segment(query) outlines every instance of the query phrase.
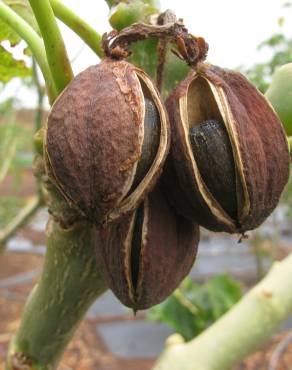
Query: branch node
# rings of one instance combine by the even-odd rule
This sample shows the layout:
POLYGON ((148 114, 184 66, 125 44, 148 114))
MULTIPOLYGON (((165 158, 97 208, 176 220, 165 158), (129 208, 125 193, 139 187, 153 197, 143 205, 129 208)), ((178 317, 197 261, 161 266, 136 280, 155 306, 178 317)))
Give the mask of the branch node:
POLYGON ((12 359, 12 369, 15 370, 31 370, 32 366, 32 362, 24 353, 20 352, 17 352, 13 354, 12 359))

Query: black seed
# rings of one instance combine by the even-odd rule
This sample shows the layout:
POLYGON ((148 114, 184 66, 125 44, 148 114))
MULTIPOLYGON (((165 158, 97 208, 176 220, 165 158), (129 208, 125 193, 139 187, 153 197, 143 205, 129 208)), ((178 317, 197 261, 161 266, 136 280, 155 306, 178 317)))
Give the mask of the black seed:
POLYGON ((142 244, 142 233, 144 217, 144 207, 143 203, 139 207, 136 213, 135 224, 133 232, 133 235, 131 249, 131 272, 132 282, 134 290, 136 290, 138 281, 140 264, 140 256, 142 244))
POLYGON ((190 131, 190 140, 194 157, 199 169, 202 178, 211 193, 221 206, 227 213, 231 217, 236 221, 237 217, 236 177, 235 172, 235 166, 230 141, 224 124, 214 120, 207 120, 198 125, 194 126, 190 131))

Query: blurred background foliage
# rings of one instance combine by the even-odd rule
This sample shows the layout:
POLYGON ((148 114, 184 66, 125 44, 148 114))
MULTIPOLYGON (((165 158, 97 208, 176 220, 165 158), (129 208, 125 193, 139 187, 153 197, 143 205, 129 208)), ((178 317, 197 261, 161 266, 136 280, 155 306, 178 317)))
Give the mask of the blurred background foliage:
POLYGON ((267 61, 263 63, 258 63, 249 68, 242 66, 238 67, 239 71, 246 75, 247 78, 256 85, 261 92, 265 93, 268 88, 271 81, 271 78, 275 71, 278 67, 283 65, 292 61, 292 39, 287 37, 284 33, 279 33, 274 34, 270 37, 262 42, 258 47, 259 51, 265 48, 270 49, 271 54, 271 58, 267 61))
POLYGON ((228 275, 218 275, 209 279, 205 284, 200 285, 193 282, 190 278, 186 278, 178 289, 168 298, 162 303, 152 308, 148 315, 148 319, 163 322, 172 328, 176 332, 182 335, 187 341, 192 339, 206 329, 233 306, 242 297, 242 289, 240 283, 228 275))

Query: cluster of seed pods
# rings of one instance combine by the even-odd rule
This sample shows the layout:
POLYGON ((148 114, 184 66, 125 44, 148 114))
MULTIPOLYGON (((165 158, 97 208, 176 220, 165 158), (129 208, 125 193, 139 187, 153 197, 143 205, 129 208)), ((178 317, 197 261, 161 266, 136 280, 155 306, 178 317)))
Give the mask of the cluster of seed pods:
MULTIPOLYGON (((196 256, 199 240, 199 224, 211 230, 243 233, 256 227, 263 222, 276 206, 288 178, 289 155, 287 141, 280 121, 266 99, 241 74, 203 63, 206 53, 204 39, 187 36, 182 48, 182 36, 178 37, 174 27, 183 57, 194 60, 194 67, 186 78, 177 86, 164 104, 154 83, 146 73, 123 59, 126 53, 116 45, 98 65, 90 67, 75 77, 53 105, 47 123, 45 146, 46 166, 49 177, 69 203, 85 218, 96 226, 96 236, 99 253, 104 262, 105 272, 109 287, 124 304, 136 310, 144 309, 161 302, 176 288, 192 267, 196 256)), ((163 32, 157 27, 156 34, 163 32)))

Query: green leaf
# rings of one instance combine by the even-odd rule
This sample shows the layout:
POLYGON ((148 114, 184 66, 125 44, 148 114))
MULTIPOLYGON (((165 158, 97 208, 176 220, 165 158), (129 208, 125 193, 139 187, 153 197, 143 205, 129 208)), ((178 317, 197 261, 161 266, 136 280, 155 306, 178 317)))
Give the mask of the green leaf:
POLYGON ((148 318, 152 320, 160 321, 166 324, 182 335, 186 340, 190 340, 199 334, 203 331, 227 311, 240 299, 242 294, 240 284, 228 275, 218 275, 209 280, 205 285, 198 285, 194 283, 189 279, 185 279, 181 287, 177 290, 166 300, 161 304, 156 306, 151 309, 148 318))
POLYGON ((31 75, 31 69, 27 67, 24 61, 22 60, 15 60, 12 55, 11 53, 6 50, 0 45, 0 81, 5 82, 5 83, 12 79, 14 77, 19 77, 23 78, 27 77, 31 75))
POLYGON ((150 18, 153 14, 157 14, 160 9, 153 5, 149 2, 140 0, 133 0, 129 2, 120 2, 116 7, 112 8, 110 16, 109 21, 112 27, 119 31, 120 30, 136 22, 142 22, 149 23, 150 18))
POLYGON ((194 323, 194 318, 192 312, 178 301, 174 294, 165 301, 159 305, 152 307, 148 315, 148 319, 162 322, 182 335, 187 340, 191 340, 196 332, 196 327, 194 323))
POLYGON ((241 67, 240 71, 247 76, 252 83, 254 83, 261 92, 265 93, 267 90, 271 81, 271 77, 274 73, 276 69, 280 66, 285 64, 291 62, 292 58, 292 38, 287 38, 285 34, 279 32, 272 35, 258 46, 258 49, 269 48, 269 51, 272 52, 272 57, 264 63, 256 64, 250 68, 245 68, 241 67))
MULTIPOLYGON (((26 66, 24 61, 20 60, 15 60, 12 54, 10 53, 1 46, 0 49, 0 81, 6 83, 14 77, 26 78, 31 75, 31 69, 26 66)), ((27 0, 0 0, 7 4, 8 6, 26 21, 38 32, 38 27, 31 8, 27 0)), ((15 31, 4 22, 0 18, 0 42, 8 40, 11 46, 15 46, 22 40, 15 31)), ((27 56, 31 54, 28 48, 26 48, 25 53, 27 56)))
MULTIPOLYGON (((26 21, 39 33, 39 31, 37 23, 29 3, 27 0, 0 0, 7 4, 10 8, 26 21)), ((16 45, 22 40, 18 35, 13 29, 0 19, 0 42, 6 40, 10 41, 11 47, 16 45)))
POLYGON ((11 29, 7 24, 0 19, 0 42, 5 40, 9 40, 11 45, 13 46, 19 43, 21 39, 16 32, 11 29))
POLYGON ((241 289, 239 284, 227 275, 220 275, 215 278, 207 283, 206 287, 208 294, 213 319, 216 320, 232 307, 232 305, 240 299, 241 295, 241 289))
POLYGON ((285 41, 285 36, 282 34, 280 33, 272 35, 270 38, 269 38, 261 43, 258 47, 259 50, 266 46, 270 46, 271 47, 281 44, 285 41))
POLYGON ((13 219, 18 213, 24 205, 25 203, 25 198, 21 198, 15 197, 5 196, 7 197, 1 197, 0 200, 0 228, 2 228, 9 223, 9 221, 13 219))

